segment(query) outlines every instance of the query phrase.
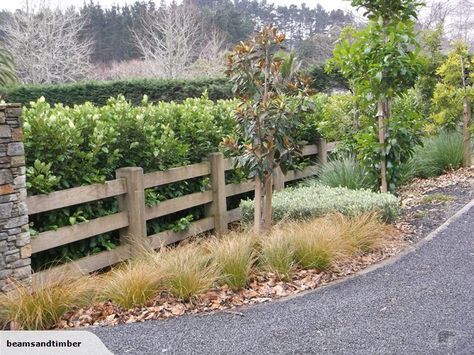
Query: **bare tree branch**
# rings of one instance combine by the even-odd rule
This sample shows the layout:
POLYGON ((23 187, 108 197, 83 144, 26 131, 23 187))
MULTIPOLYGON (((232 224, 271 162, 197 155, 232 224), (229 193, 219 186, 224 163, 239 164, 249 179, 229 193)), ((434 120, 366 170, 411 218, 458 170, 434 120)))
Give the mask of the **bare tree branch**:
POLYGON ((92 68, 89 60, 92 49, 92 44, 91 40, 81 41, 78 36, 86 23, 73 9, 62 11, 48 9, 42 2, 37 8, 28 1, 24 10, 14 12, 9 21, 1 25, 2 29, 5 33, 5 45, 11 52, 15 59, 18 76, 23 83, 55 83, 76 81, 85 78, 90 72, 92 68))
POLYGON ((144 14, 139 26, 133 30, 134 39, 138 49, 140 50, 145 61, 156 64, 156 75, 161 77, 172 78, 183 77, 186 73, 188 66, 197 58, 200 35, 198 29, 200 28, 198 19, 196 15, 197 11, 190 6, 172 4, 168 7, 160 7, 158 10, 144 14))

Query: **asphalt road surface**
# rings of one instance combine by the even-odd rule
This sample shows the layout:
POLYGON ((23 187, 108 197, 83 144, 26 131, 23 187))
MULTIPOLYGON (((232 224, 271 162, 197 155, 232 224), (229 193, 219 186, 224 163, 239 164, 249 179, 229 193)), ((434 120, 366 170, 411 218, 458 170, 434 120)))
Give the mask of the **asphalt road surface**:
POLYGON ((185 316, 165 321, 150 321, 142 323, 91 329, 114 354, 383 354, 474 354, 474 208, 471 203, 448 224, 434 234, 413 251, 372 271, 320 289, 282 300, 241 309, 243 316, 224 313, 196 316, 185 316))

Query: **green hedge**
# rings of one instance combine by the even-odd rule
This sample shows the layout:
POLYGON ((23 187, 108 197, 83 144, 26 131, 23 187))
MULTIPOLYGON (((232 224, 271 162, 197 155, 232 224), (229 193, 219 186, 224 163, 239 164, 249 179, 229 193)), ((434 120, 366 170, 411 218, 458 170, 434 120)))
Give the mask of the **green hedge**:
POLYGON ((109 81, 94 81, 66 84, 44 85, 24 85, 8 88, 0 88, 0 94, 7 101, 27 105, 43 96, 49 104, 61 103, 65 105, 81 104, 88 101, 96 105, 105 105, 110 97, 116 97, 121 94, 135 105, 139 105, 143 97, 146 94, 151 102, 166 101, 182 101, 187 98, 200 97, 206 89, 210 100, 228 99, 233 97, 231 84, 224 78, 213 78, 211 79, 179 80, 144 79, 109 81))
MULTIPOLYGON (((27 182, 28 194, 35 195, 113 179, 115 170, 125 166, 141 166, 146 173, 199 162, 211 153, 219 150, 219 144, 225 136, 235 134, 234 110, 237 104, 236 100, 211 100, 207 97, 189 98, 180 103, 174 102, 151 103, 144 99, 139 105, 134 105, 123 97, 108 99, 107 105, 99 106, 88 103, 71 107, 59 104, 51 105, 42 98, 23 109, 27 182)), ((66 226, 117 212, 116 199, 112 199, 57 210, 31 216, 31 230, 33 234, 66 226)), ((46 263, 60 257, 75 259, 90 253, 112 248, 118 244, 118 235, 113 233, 82 240, 64 247, 33 255, 33 267, 37 269, 46 263)), ((146 203, 150 206, 165 200, 209 188, 209 177, 202 177, 146 190, 146 203)), ((199 207, 147 222, 149 234, 154 234, 166 229, 181 230, 186 228, 191 221, 202 218, 205 209, 199 207)), ((308 115, 307 120, 297 132, 300 139, 305 138, 314 141, 312 117, 308 115)), ((228 182, 238 182, 245 177, 242 171, 225 174, 228 182)), ((237 207, 239 202, 230 198, 229 202, 237 207)), ((303 161, 297 164, 307 164, 303 161)))
MULTIPOLYGON (((376 211, 380 213, 383 220, 389 222, 395 221, 399 214, 399 202, 397 198, 390 194, 385 194, 377 193, 367 190, 352 190, 345 188, 333 188, 320 185, 316 182, 311 181, 298 187, 290 187, 274 194, 273 199, 273 219, 276 221, 286 218, 297 220, 311 218, 321 216, 335 211, 346 215, 353 216, 365 212, 376 211)), ((254 204, 253 200, 246 200, 241 202, 242 214, 244 221, 250 222, 253 220, 254 208, 254 204)))

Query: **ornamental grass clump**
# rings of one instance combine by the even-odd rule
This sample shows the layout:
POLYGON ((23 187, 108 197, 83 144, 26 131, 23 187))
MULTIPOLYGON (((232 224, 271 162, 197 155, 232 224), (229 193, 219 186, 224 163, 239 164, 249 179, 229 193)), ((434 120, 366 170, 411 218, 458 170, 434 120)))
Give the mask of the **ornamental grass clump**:
POLYGON ((423 145, 416 148, 412 159, 416 168, 415 174, 420 177, 425 178, 441 175, 445 171, 457 169, 462 166, 464 159, 463 137, 461 133, 457 132, 449 132, 443 131, 437 136, 428 138, 423 141, 423 145))
POLYGON ((340 233, 340 237, 343 242, 343 252, 349 256, 368 253, 374 250, 381 245, 383 236, 387 233, 389 227, 381 222, 379 216, 373 213, 368 213, 355 217, 349 218, 341 214, 335 214, 328 216, 328 220, 335 225, 337 225, 340 233))
POLYGON ((260 238, 261 253, 260 258, 261 265, 265 271, 267 270, 277 275, 281 280, 286 281, 290 279, 295 267, 295 248, 287 234, 279 227, 276 227, 269 236, 265 235, 260 238))
POLYGON ((324 217, 301 223, 292 222, 287 225, 285 229, 288 236, 295 251, 295 259, 298 265, 304 269, 316 269, 322 271, 329 269, 335 259, 343 249, 343 241, 341 238, 341 230, 340 226, 334 224, 330 218, 324 217))
POLYGON ((218 276, 215 266, 210 264, 210 257, 201 246, 193 244, 189 244, 184 246, 180 246, 174 249, 170 249, 158 254, 156 262, 160 265, 160 269, 164 276, 163 282, 164 288, 174 296, 184 301, 189 301, 194 297, 212 287, 218 276))
POLYGON ((11 292, 0 295, 0 319, 2 323, 6 323, 11 322, 17 325, 20 329, 27 330, 42 330, 52 328, 60 319, 63 314, 77 307, 85 306, 94 302, 96 295, 96 280, 91 277, 79 275, 73 272, 54 272, 39 281, 31 288, 19 283, 14 283, 14 288, 11 292))
POLYGON ((339 160, 332 160, 323 165, 319 168, 318 177, 321 184, 330 187, 343 187, 354 190, 363 189, 373 189, 376 183, 365 168, 356 162, 352 157, 346 156, 339 160))
POLYGON ((143 306, 154 297, 163 286, 163 281, 164 275, 151 264, 140 259, 133 261, 128 261, 104 275, 102 282, 103 288, 100 296, 106 300, 110 300, 114 303, 123 308, 129 309, 135 307, 143 306))
POLYGON ((256 260, 256 239, 253 235, 245 233, 241 234, 231 232, 227 235, 223 237, 214 239, 207 243, 207 247, 210 252, 213 262, 217 267, 221 275, 221 283, 226 284, 234 290, 240 289, 246 286, 250 278, 253 266, 256 260))

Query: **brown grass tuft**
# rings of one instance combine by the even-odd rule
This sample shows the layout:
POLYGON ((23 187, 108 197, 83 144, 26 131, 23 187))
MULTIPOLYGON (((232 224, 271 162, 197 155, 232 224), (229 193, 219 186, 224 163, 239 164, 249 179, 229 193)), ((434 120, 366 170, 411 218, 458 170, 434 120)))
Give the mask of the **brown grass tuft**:
POLYGON ((29 288, 22 284, 14 283, 14 289, 9 293, 0 295, 0 318, 5 322, 15 322, 21 329, 32 330, 49 329, 55 325, 64 313, 71 310, 76 307, 80 307, 94 302, 95 296, 95 286, 96 280, 88 276, 78 276, 77 273, 69 272, 54 273, 44 278, 32 289, 29 288))
POLYGON ((210 265, 210 257, 199 245, 191 244, 164 251, 157 256, 157 262, 164 274, 164 286, 171 294, 180 299, 187 301, 199 294, 211 288, 217 277, 216 268, 210 265))
POLYGON ((213 261, 222 275, 222 282, 228 284, 234 291, 245 287, 250 279, 252 268, 256 260, 256 244, 257 240, 251 233, 238 233, 232 232, 223 237, 213 239, 206 244, 207 249, 209 250, 213 261))
POLYGON ((295 248, 287 234, 281 228, 276 226, 269 235, 262 236, 260 239, 261 251, 261 256, 260 258, 264 269, 274 273, 282 280, 286 281, 290 279, 291 275, 296 263, 295 260, 295 248))
POLYGON ((101 292, 101 297, 107 300, 110 300, 119 306, 128 309, 135 307, 144 305, 153 298, 162 286, 164 276, 154 264, 141 259, 134 261, 128 261, 113 269, 103 276, 103 289, 101 292))

